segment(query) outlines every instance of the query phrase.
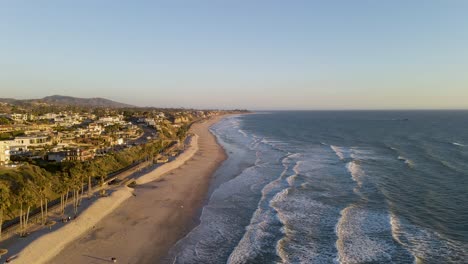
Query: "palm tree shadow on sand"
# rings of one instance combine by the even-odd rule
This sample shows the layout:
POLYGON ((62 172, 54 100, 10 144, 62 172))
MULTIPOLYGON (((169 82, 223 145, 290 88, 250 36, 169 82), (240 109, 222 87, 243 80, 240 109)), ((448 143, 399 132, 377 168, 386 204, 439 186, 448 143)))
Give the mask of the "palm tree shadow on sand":
POLYGON ((83 254, 82 256, 83 256, 93 259, 98 260, 103 262, 112 263, 113 261, 109 258, 105 259, 107 258, 104 258, 93 256, 83 254))

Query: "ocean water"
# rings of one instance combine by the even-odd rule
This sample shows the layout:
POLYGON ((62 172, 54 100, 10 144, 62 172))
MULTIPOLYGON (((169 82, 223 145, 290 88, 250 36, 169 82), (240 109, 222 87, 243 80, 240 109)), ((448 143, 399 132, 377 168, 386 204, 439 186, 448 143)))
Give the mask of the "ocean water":
POLYGON ((201 213, 200 224, 174 246, 170 253, 171 263, 468 263, 468 111, 313 111, 309 112, 274 112, 228 117, 211 128, 230 156, 215 173, 209 196, 209 200, 201 213))

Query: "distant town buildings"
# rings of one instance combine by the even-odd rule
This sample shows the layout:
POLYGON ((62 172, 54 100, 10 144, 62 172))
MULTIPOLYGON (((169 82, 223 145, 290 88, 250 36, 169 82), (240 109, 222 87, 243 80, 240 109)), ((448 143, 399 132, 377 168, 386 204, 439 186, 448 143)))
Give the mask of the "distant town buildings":
POLYGON ((0 165, 5 165, 11 163, 13 157, 41 158, 49 162, 82 161, 92 159, 96 156, 106 155, 109 151, 117 147, 124 147, 141 137, 146 140, 162 137, 175 137, 177 129, 195 119, 208 117, 218 112, 214 111, 193 111, 189 110, 164 112, 155 110, 147 111, 137 111, 131 116, 125 116, 117 110, 106 109, 104 114, 97 115, 90 112, 61 111, 35 115, 31 113, 0 113, 0 118, 4 118, 0 124, 0 165), (142 128, 154 130, 150 134, 144 135, 142 128))

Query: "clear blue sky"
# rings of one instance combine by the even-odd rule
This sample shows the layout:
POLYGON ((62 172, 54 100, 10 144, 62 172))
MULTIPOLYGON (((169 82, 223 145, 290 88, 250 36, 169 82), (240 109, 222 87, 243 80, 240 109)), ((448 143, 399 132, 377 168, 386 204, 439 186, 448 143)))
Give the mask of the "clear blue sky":
POLYGON ((0 97, 35 98, 56 94, 84 97, 103 97, 142 106, 215 108, 284 109, 468 108, 468 1, 459 0, 389 1, 312 1, 164 1, 18 1, 3 1, 0 5, 0 97))

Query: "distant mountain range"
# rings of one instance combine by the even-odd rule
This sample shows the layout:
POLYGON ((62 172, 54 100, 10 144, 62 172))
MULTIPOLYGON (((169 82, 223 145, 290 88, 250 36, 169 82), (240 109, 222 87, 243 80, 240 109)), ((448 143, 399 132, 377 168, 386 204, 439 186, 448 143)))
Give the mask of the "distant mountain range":
POLYGON ((68 96, 56 95, 48 96, 41 99, 27 99, 23 100, 8 98, 0 98, 0 102, 6 103, 14 105, 19 105, 39 103, 44 103, 52 105, 62 105, 60 106, 68 105, 72 106, 93 107, 119 108, 134 107, 135 106, 118 102, 103 98, 80 98, 68 96))

